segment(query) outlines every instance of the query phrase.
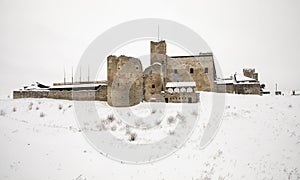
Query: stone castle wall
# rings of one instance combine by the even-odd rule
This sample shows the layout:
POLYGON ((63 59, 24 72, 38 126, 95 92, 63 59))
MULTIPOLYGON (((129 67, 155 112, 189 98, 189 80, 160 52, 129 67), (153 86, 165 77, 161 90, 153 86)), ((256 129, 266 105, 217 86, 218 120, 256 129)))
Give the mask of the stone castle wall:
POLYGON ((13 99, 26 98, 48 98, 49 94, 49 91, 13 91, 13 99))
POLYGON ((215 92, 222 93, 235 93, 235 88, 234 84, 215 84, 215 92))
POLYGON ((109 56, 107 59, 107 66, 108 70, 107 75, 107 101, 109 105, 117 107, 126 107, 135 105, 141 102, 143 98, 143 74, 142 65, 139 59, 131 57, 123 56, 123 55, 118 57, 114 56, 109 56))
POLYGON ((214 87, 215 71, 214 63, 212 54, 211 56, 198 56, 192 57, 194 56, 180 57, 171 57, 167 59, 167 71, 166 75, 167 79, 168 82, 172 82, 176 81, 175 76, 176 71, 177 73, 177 81, 180 82, 189 81, 187 82, 194 81, 196 82, 196 90, 201 91, 213 91, 214 87))
POLYGON ((255 94, 260 95, 260 84, 258 83, 252 84, 254 83, 251 83, 247 84, 235 84, 234 89, 235 89, 235 93, 238 94, 255 94))
POLYGON ((40 91, 14 91, 13 93, 13 97, 14 99, 23 98, 49 98, 56 99, 75 100, 82 100, 87 101, 91 100, 106 101, 107 99, 107 87, 102 85, 99 89, 95 90, 91 90, 71 91, 66 90, 58 91, 60 90, 40 91))
POLYGON ((163 83, 162 68, 161 64, 157 63, 154 63, 144 70, 144 99, 145 101, 149 101, 154 98, 155 99, 158 101, 163 101, 163 99, 161 95, 161 91, 163 90, 163 83))
POLYGON ((216 83, 215 88, 216 86, 215 91, 219 93, 225 93, 242 94, 253 94, 260 95, 260 84, 258 83, 248 83, 250 84, 244 83, 237 84, 239 83, 236 84, 217 84, 216 83))

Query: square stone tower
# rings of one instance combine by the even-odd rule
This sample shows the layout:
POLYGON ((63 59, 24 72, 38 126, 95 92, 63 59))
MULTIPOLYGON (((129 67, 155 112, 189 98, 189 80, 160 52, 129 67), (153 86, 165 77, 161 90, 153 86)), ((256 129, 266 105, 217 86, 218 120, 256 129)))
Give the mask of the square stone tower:
POLYGON ((163 65, 164 63, 165 65, 166 57, 166 43, 163 39, 162 41, 156 42, 151 41, 150 43, 151 49, 150 48, 151 56, 151 65, 156 62, 158 62, 163 65))
POLYGON ((242 70, 244 71, 243 72, 244 76, 254 79, 258 81, 258 73, 256 73, 254 68, 246 68, 242 70))

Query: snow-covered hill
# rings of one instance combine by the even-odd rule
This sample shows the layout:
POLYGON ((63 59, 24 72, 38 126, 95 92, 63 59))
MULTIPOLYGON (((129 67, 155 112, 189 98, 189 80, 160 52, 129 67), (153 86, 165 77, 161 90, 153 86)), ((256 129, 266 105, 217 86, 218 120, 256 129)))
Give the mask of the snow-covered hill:
MULTIPOLYGON (((192 135, 184 146, 173 154, 159 161, 138 165, 122 163, 108 158, 101 154, 90 145, 82 133, 89 130, 110 131, 122 141, 130 140, 131 134, 127 132, 126 126, 115 117, 113 121, 104 121, 111 113, 111 108, 104 102, 96 102, 96 107, 100 114, 99 124, 86 123, 82 126, 78 125, 74 108, 74 102, 65 100, 37 99, 0 100, 0 179, 103 179, 248 179, 300 179, 300 97, 282 96, 264 96, 226 95, 226 102, 222 122, 213 141, 203 150, 200 146, 200 140, 208 121, 208 116, 214 115, 207 113, 213 93, 201 93, 201 101, 197 109, 188 109, 191 116, 200 114, 200 118, 196 125, 192 135)), ((131 143, 145 143, 156 140, 155 138, 168 134, 177 134, 173 131, 176 124, 176 110, 168 112, 174 114, 174 119, 167 117, 167 122, 161 123, 159 127, 147 132, 138 129, 134 130, 136 140, 131 143)), ((145 105, 152 107, 151 104, 145 103, 131 111, 143 114, 151 113, 156 114, 162 113, 159 108, 147 112, 141 108, 145 105)), ((139 126, 151 126, 159 124, 155 120, 153 124, 139 124, 139 126)))

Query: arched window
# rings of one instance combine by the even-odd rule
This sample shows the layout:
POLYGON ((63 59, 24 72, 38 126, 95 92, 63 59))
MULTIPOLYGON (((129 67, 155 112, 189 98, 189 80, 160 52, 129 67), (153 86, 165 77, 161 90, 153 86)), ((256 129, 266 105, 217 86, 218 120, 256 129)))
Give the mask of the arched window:
POLYGON ((187 92, 193 92, 193 89, 190 87, 188 87, 187 90, 187 92))

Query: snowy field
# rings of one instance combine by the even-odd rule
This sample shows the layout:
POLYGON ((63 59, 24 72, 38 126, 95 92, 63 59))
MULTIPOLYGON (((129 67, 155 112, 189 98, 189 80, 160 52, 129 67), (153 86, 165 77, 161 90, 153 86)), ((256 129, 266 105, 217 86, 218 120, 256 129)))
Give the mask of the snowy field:
MULTIPOLYGON (((151 143, 157 141, 158 137, 178 134, 174 127, 181 123, 176 104, 168 104, 173 107, 161 121, 132 122, 136 127, 129 130, 123 122, 119 121, 117 116, 109 117, 113 111, 105 102, 95 102, 100 117, 99 121, 83 123, 81 127, 77 121, 73 102, 65 100, 41 99, 20 99, 16 100, 6 99, 0 100, 0 179, 74 179, 78 180, 91 179, 168 179, 172 180, 177 179, 215 179, 219 180, 228 179, 283 179, 292 180, 300 179, 300 97, 282 96, 227 95, 224 107, 224 112, 220 126, 214 139, 206 148, 201 149, 200 140, 209 118, 214 113, 210 113, 212 93, 201 93, 201 101, 195 109, 191 107, 183 119, 187 122, 191 116, 200 116, 188 141, 177 151, 171 155, 159 161, 139 165, 122 163, 111 159, 101 154, 90 145, 83 134, 84 131, 109 131, 121 141, 131 141, 130 143, 151 143), (151 131, 139 130, 153 125, 151 131), (132 132, 134 132, 134 140, 131 142, 132 132)), ((154 117, 162 112, 157 104, 144 103, 132 108, 131 112, 145 116, 152 113, 154 117), (151 108, 147 110, 146 106, 151 108)), ((89 111, 88 107, 84 110, 84 102, 78 102, 83 104, 82 111, 89 111)), ((120 112, 130 116, 127 112, 120 112)))

